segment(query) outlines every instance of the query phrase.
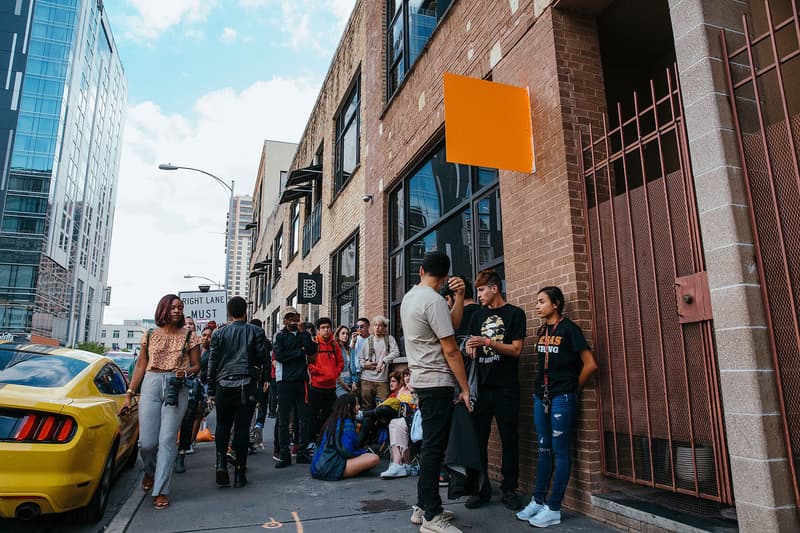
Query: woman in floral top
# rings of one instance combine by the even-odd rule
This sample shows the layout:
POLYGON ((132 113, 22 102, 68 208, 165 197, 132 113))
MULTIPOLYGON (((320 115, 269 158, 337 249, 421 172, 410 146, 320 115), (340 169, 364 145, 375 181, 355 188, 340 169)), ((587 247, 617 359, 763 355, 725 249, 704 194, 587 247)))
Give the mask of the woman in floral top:
POLYGON ((188 404, 188 389, 183 386, 183 378, 200 373, 200 349, 201 341, 194 331, 185 329, 183 302, 175 294, 168 294, 159 301, 155 314, 156 329, 148 330, 141 340, 141 353, 133 373, 123 409, 130 406, 131 399, 141 387, 141 395, 139 403, 139 432, 140 450, 145 472, 141 487, 146 491, 152 490, 154 509, 164 509, 169 506, 168 497, 173 466, 177 452, 176 440, 178 429, 188 404))

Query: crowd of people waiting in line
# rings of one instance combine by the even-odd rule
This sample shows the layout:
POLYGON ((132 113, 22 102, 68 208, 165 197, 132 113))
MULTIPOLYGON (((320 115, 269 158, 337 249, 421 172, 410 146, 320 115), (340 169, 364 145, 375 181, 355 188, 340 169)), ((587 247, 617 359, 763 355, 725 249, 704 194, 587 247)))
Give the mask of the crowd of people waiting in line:
POLYGON ((449 483, 448 493, 468 495, 465 506, 473 510, 491 500, 487 448, 493 419, 501 440, 501 501, 520 519, 540 528, 560 523, 562 500, 570 477, 572 440, 579 392, 597 366, 580 328, 564 314, 565 299, 559 287, 542 287, 537 296, 536 311, 542 322, 536 333, 534 350, 538 365, 533 402, 533 417, 538 437, 538 458, 534 495, 526 506, 517 493, 519 474, 518 426, 520 413, 519 360, 528 325, 524 311, 504 300, 501 277, 491 269, 480 272, 474 283, 478 301, 464 276, 449 276, 450 258, 442 252, 429 252, 420 268, 420 282, 405 294, 400 311, 407 368, 390 373, 390 366, 402 353, 385 317, 360 318, 353 330, 323 317, 313 324, 303 323, 294 307, 283 309, 283 327, 270 342, 257 319, 247 323, 245 299, 234 297, 228 302, 229 323, 219 328, 206 327, 198 338, 193 323, 187 329, 181 299, 172 294, 162 297, 155 312, 157 328, 147 332, 130 383, 126 405, 140 393, 140 447, 145 473, 141 488, 152 492, 155 509, 166 509, 172 472, 185 472, 185 460, 202 419, 213 405, 217 411, 215 480, 219 485, 230 485, 228 462, 234 460, 234 488, 246 485, 247 458, 254 444, 260 444, 266 416, 276 417, 273 458, 277 469, 308 463, 312 477, 329 481, 356 476, 379 465, 381 451, 387 450, 391 459, 381 478, 396 478, 418 473, 418 494, 410 520, 424 532, 458 532, 452 512, 443 510, 439 487, 449 483), (200 376, 205 387, 180 386, 194 376, 200 376), (448 450, 448 469, 443 465, 448 443, 457 450, 448 450))

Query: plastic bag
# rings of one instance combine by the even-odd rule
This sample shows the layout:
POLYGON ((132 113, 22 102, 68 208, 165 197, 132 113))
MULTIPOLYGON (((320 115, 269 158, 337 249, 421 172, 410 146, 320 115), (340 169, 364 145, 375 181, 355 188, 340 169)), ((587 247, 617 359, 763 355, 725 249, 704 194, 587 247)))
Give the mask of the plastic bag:
POLYGON ((421 442, 423 438, 422 427, 422 418, 420 410, 418 409, 413 416, 410 432, 410 438, 412 442, 421 442))

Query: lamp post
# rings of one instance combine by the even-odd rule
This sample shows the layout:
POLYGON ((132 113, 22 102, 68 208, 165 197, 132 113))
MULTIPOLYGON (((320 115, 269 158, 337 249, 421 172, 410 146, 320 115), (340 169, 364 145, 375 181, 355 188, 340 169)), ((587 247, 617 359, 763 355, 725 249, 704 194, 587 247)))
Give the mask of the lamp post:
POLYGON ((186 279, 189 279, 193 278, 202 279, 208 281, 217 286, 218 289, 222 289, 223 285, 221 283, 214 280, 205 276, 193 275, 186 274, 186 275, 182 276, 186 279))
MULTIPOLYGON (((229 201, 229 208, 226 238, 226 252, 231 249, 232 242, 233 226, 232 222, 234 203, 234 189, 235 183, 232 179, 229 185, 217 176, 207 171, 192 167, 174 165, 171 163, 163 163, 158 165, 158 169, 166 171, 187 170, 198 172, 207 175, 213 179, 227 190, 230 196, 229 201)), ((225 267, 225 279, 226 287, 230 280, 230 268, 228 259, 226 256, 225 267)), ((208 280, 219 285, 221 285, 212 280, 208 280)))

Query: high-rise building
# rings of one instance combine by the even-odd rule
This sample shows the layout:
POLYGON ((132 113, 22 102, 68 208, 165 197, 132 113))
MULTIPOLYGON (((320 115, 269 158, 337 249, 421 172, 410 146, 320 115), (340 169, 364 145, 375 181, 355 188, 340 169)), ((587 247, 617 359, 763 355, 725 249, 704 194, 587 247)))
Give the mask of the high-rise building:
POLYGON ((0 331, 44 335, 66 344, 95 339, 102 320, 116 192, 127 89, 126 78, 101 0, 15 0, 0 3, 0 331))
POLYGON ((232 201, 231 210, 228 214, 227 243, 226 250, 226 276, 225 283, 229 297, 238 296, 247 297, 248 283, 248 277, 251 249, 251 230, 245 227, 253 221, 253 204, 251 196, 235 196, 232 201))

